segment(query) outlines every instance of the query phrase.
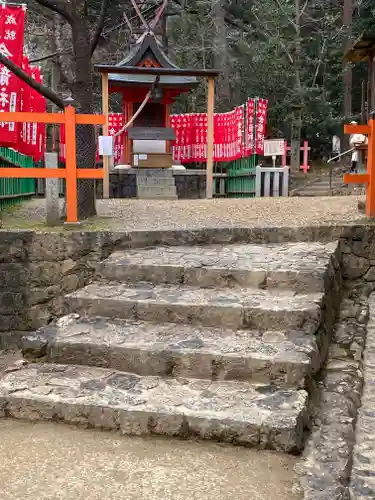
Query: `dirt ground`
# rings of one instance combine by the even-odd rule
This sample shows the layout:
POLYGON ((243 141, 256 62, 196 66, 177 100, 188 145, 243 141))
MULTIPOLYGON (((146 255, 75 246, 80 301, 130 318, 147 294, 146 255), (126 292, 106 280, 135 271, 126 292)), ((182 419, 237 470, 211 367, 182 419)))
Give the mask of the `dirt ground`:
POLYGON ((261 452, 233 446, 222 446, 212 443, 150 438, 146 439, 125 437, 110 433, 77 429, 62 424, 44 423, 27 423, 3 419, 0 423, 0 487, 2 500, 188 500, 299 500, 298 496, 292 493, 295 457, 268 452, 261 452))

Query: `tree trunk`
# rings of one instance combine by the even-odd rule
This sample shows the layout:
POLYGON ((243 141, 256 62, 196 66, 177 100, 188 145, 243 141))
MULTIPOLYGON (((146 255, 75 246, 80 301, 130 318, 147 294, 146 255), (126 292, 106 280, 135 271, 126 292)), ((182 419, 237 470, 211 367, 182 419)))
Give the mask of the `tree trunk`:
MULTIPOLYGON (((78 113, 86 113, 90 114, 94 112, 93 80, 90 49, 90 38, 89 31, 82 18, 80 23, 76 23, 72 28, 72 35, 75 70, 74 99, 78 113)), ((76 130, 77 150, 77 164, 81 168, 95 168, 96 152, 95 130, 93 125, 79 125, 76 130)), ((80 220, 96 215, 95 190, 95 180, 78 180, 78 215, 80 220)))
MULTIPOLYGON (((343 89, 344 93, 343 110, 343 116, 346 121, 352 116, 352 65, 345 62, 343 64, 343 89)), ((343 23, 346 28, 346 35, 344 43, 344 54, 351 48, 352 30, 353 0, 344 0, 343 17, 343 23)), ((343 134, 341 143, 344 150, 349 147, 349 136, 343 134)))
POLYGON ((216 83, 216 93, 220 109, 227 111, 231 108, 230 70, 227 40, 227 31, 225 21, 225 12, 223 2, 223 0, 212 0, 212 12, 214 27, 213 52, 213 68, 223 70, 216 83))
POLYGON ((291 133, 291 171, 298 172, 300 168, 300 150, 301 138, 303 99, 300 72, 301 48, 301 21, 300 0, 295 0, 295 42, 294 59, 295 85, 295 103, 293 107, 291 133))

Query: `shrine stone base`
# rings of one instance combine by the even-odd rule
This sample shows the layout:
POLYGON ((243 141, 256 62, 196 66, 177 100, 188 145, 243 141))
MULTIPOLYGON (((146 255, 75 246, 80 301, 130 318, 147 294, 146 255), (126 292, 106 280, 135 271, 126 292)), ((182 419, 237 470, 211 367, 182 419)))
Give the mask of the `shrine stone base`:
MULTIPOLYGON (((179 170, 174 171, 170 170, 165 170, 166 176, 170 176, 175 185, 176 193, 178 199, 200 199, 206 197, 206 174, 205 170, 187 170, 183 171, 179 170)), ((110 198, 142 198, 144 193, 139 193, 139 187, 142 182, 137 174, 142 169, 124 169, 110 172, 110 198)), ((103 184, 102 180, 97 180, 97 199, 103 198, 103 184)), ((155 180, 156 184, 160 183, 154 173, 155 180)), ((163 196, 156 196, 159 198, 163 199, 163 196)), ((164 196, 167 198, 170 196, 164 196)))

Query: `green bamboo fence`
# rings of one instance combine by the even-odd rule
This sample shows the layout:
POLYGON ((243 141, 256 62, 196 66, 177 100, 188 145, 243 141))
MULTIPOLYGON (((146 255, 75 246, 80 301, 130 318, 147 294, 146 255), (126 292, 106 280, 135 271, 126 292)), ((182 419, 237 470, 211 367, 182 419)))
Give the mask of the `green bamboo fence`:
MULTIPOLYGON (((12 206, 24 200, 29 198, 35 194, 35 179, 21 178, 0 178, 0 211, 12 206)), ((0 167, 3 168, 17 167, 24 168, 30 168, 34 167, 32 158, 21 154, 9 148, 0 147, 0 167)))
MULTIPOLYGON (((258 156, 254 153, 252 156, 236 160, 227 165, 226 194, 228 198, 250 198, 255 197, 255 190, 256 168, 258 161, 258 156)), ((254 98, 254 138, 255 136, 256 116, 257 110, 258 98, 254 98)), ((246 123, 245 125, 245 131, 246 129, 246 123)))

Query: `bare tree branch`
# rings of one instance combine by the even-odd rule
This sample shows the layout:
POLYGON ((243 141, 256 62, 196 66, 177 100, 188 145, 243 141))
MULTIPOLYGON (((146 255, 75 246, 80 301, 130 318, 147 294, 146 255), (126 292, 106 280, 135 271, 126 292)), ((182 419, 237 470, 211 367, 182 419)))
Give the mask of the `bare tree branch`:
POLYGON ((65 51, 67 52, 55 52, 51 54, 34 59, 28 61, 32 64, 33 63, 35 63, 48 60, 53 58, 57 56, 63 55, 69 53, 69 51, 65 51))
POLYGON ((282 13, 286 18, 291 25, 295 28, 296 26, 296 24, 293 19, 289 16, 288 15, 284 8, 284 7, 280 1, 281 0, 275 0, 276 3, 282 13))
POLYGON ((167 6, 168 2, 168 0, 164 0, 162 4, 158 10, 156 16, 152 22, 151 23, 151 29, 155 29, 161 17, 167 6))
POLYGON ((102 3, 101 10, 99 18, 95 32, 93 38, 91 42, 90 51, 91 56, 93 55, 98 44, 100 37, 102 33, 105 21, 106 16, 110 2, 110 0, 102 0, 102 3))
POLYGON ((300 12, 300 16, 301 18, 304 14, 306 8, 308 4, 309 0, 305 0, 305 2, 300 12))
MULTIPOLYGON (((285 43, 280 39, 279 38, 278 42, 292 65, 294 64, 294 60, 292 56, 285 43)), ((255 12, 253 12, 253 14, 259 25, 262 26, 263 30, 266 32, 269 37, 273 37, 273 33, 269 30, 268 29, 255 12)), ((247 28, 246 31, 250 31, 250 28, 247 28)))
POLYGON ((326 47, 327 42, 327 38, 324 38, 321 49, 320 54, 320 55, 314 74, 312 83, 312 87, 315 87, 316 81, 319 74, 320 67, 322 63, 324 54, 326 47))
POLYGON ((144 17, 138 5, 137 4, 136 0, 131 0, 131 2, 136 12, 144 27, 147 32, 149 30, 149 26, 144 17))
POLYGON ((65 0, 35 0, 38 4, 62 16, 69 24, 73 24, 75 22, 74 21, 73 17, 69 11, 66 7, 67 3, 65 0))
POLYGON ((64 101, 55 93, 47 87, 37 82, 19 67, 5 56, 0 53, 0 63, 7 67, 11 71, 19 78, 32 88, 42 95, 47 99, 53 102, 57 106, 61 109, 64 109, 65 107, 64 101))

